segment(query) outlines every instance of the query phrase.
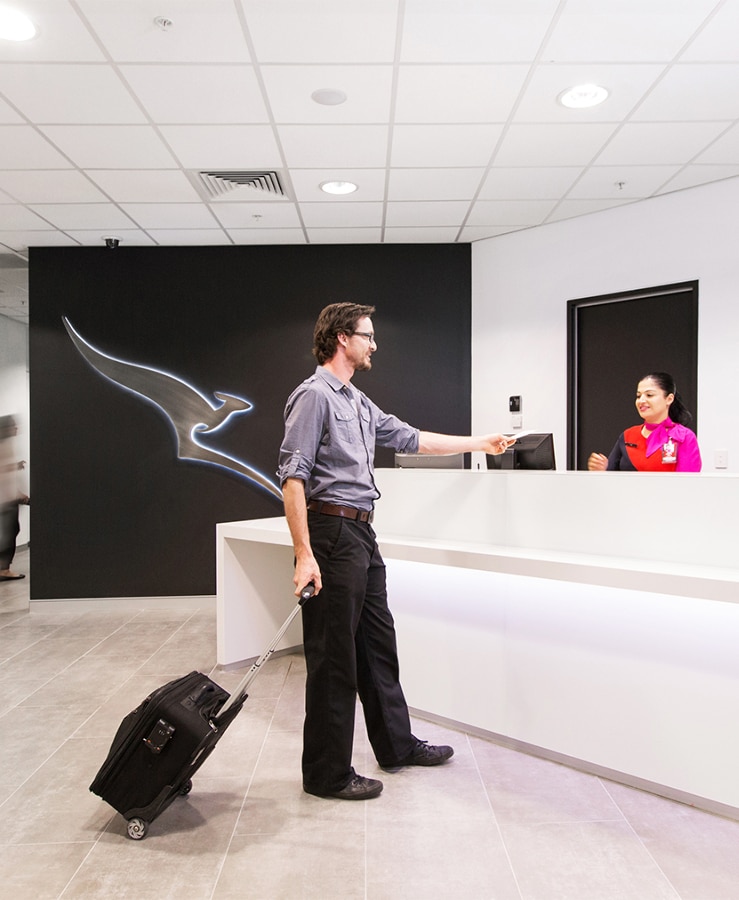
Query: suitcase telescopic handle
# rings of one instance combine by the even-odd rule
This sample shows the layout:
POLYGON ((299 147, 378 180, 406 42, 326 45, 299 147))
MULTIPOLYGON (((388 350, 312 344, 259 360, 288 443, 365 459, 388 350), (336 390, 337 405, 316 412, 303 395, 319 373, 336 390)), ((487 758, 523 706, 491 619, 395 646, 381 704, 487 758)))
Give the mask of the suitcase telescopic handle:
POLYGON ((294 619, 303 606, 315 593, 315 584, 311 581, 300 590, 298 601, 264 653, 257 659, 212 720, 213 726, 218 726, 220 720, 231 707, 245 698, 248 688, 265 662, 270 658, 294 619))

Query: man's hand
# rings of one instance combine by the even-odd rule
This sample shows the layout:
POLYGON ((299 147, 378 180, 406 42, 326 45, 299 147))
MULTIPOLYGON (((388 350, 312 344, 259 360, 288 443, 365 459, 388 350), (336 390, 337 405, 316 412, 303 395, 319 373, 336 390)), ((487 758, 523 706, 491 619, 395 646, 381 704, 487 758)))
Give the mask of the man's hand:
POLYGON ((314 596, 320 592, 322 585, 320 570, 315 559, 311 553, 310 557, 302 558, 296 558, 295 571, 293 581, 295 585, 295 596, 299 597, 303 588, 308 584, 312 582, 314 586, 314 596))
POLYGON ((508 436, 501 434, 486 435, 483 439, 484 445, 481 449, 488 454, 495 455, 501 454, 516 442, 516 437, 508 436))

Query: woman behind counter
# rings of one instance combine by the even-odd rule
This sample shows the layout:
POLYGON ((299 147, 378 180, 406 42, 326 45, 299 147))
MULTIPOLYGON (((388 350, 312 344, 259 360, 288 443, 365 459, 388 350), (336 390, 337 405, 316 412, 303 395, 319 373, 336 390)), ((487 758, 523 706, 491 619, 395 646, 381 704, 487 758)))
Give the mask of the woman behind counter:
POLYGON ((592 471, 606 470, 662 472, 697 472, 701 470, 701 458, 696 436, 687 426, 693 417, 683 404, 672 377, 668 373, 656 372, 642 378, 637 386, 636 399, 636 408, 644 423, 631 427, 622 433, 608 457, 600 453, 592 453, 588 460, 588 469, 592 471))

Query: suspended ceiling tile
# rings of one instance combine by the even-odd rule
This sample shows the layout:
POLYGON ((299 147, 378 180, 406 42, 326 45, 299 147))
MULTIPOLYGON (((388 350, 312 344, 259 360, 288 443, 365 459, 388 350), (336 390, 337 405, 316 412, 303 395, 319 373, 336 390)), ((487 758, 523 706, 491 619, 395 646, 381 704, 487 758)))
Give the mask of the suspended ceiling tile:
POLYGON ((503 129, 500 124, 414 125, 396 125, 393 129, 391 164, 396 167, 478 167, 487 165, 503 129))
POLYGON ((732 165, 718 166, 708 165, 689 165, 680 170, 676 176, 666 183, 657 193, 662 194, 732 178, 739 177, 739 163, 732 165))
POLYGON ((183 167, 187 169, 246 169, 281 168, 282 159, 273 129, 267 125, 163 125, 160 130, 164 138, 183 167))
POLYGON ((422 65, 418 66, 401 66, 399 71, 395 121, 399 123, 450 123, 505 122, 529 71, 529 65, 452 65, 438 66, 422 65))
POLYGON ((681 62, 696 61, 738 61, 738 51, 737 35, 739 35, 739 3, 735 0, 721 4, 717 4, 715 8, 715 14, 711 15, 681 55, 681 62))
POLYGON ((546 219, 556 204, 552 201, 522 200, 478 201, 474 205, 465 224, 472 226, 532 226, 540 224, 546 219))
MULTIPOLYGON (((108 233, 100 229, 89 230, 84 228, 79 230, 69 230, 66 234, 78 244, 84 246, 92 246, 105 247, 104 240, 108 233)), ((130 246, 152 246, 156 243, 143 231, 136 229, 122 229, 118 228, 114 235, 119 238, 121 247, 130 246)))
POLYGON ((369 168, 382 166, 386 163, 388 134, 388 128, 384 125, 283 125, 278 129, 287 164, 292 167, 303 168, 369 168))
POLYGON ((49 61, 58 62, 105 62, 105 55, 86 26, 84 20, 79 17, 71 4, 57 0, 9 0, 2 5, 21 9, 30 16, 37 29, 36 36, 29 42, 17 42, 0 39, 0 61, 31 62, 49 61))
POLYGON ((605 199, 582 199, 578 200, 565 200, 561 201, 547 219, 548 223, 594 213, 640 201, 634 201, 630 199, 625 199, 620 201, 605 199))
POLYGON ((252 67, 231 65, 177 65, 163 66, 121 66, 121 72, 140 100, 154 123, 267 123, 269 117, 259 84, 252 67))
POLYGON ((513 117, 513 121, 520 123, 540 123, 557 122, 573 124, 587 124, 595 122, 616 122, 629 115, 666 69, 664 65, 637 64, 629 66, 592 64, 588 65, 560 64, 539 64, 535 68, 513 117), (570 109, 558 102, 559 96, 566 90, 578 85, 596 83, 609 91, 609 95, 604 103, 589 109, 570 109))
POLYGON ((358 190, 350 196, 358 201, 382 201, 384 197, 386 178, 386 170, 382 168, 342 169, 292 169, 291 178, 296 200, 300 202, 308 201, 329 203, 337 201, 336 196, 323 192, 320 185, 329 181, 345 181, 357 184, 358 190))
POLYGON ((20 202, 29 204, 73 202, 105 202, 107 198, 82 173, 72 170, 35 170, 11 172, 0 170, 0 187, 20 202))
POLYGON ((374 202, 345 202, 337 201, 333 203, 302 203, 301 212, 305 226, 311 228, 344 227, 348 228, 367 227, 378 227, 382 224, 383 204, 374 202))
POLYGON ((454 242, 459 231, 458 226, 442 227, 430 226, 432 227, 386 227, 384 231, 384 243, 450 243, 454 242))
POLYGON ((687 3, 670 0, 596 0, 568 0, 544 49, 544 58, 557 61, 668 62, 676 56, 716 5, 715 0, 691 0, 687 3))
POLYGON ((388 201, 430 200, 471 200, 479 188, 485 172, 483 167, 472 167, 470 168, 412 168, 408 169, 398 168, 390 170, 388 189, 388 201))
POLYGON ((107 65, 12 64, 0 66, 0 91, 25 116, 39 124, 80 123, 103 124, 145 122, 145 117, 116 73, 107 65))
POLYGON ((223 229, 213 228, 215 229, 151 229, 146 232, 158 245, 180 246, 222 245, 229 242, 223 229))
POLYGON ((383 230, 378 226, 377 228, 312 228, 307 231, 308 237, 311 244, 378 244, 382 242, 383 230))
POLYGON ((488 172, 479 194, 479 199, 486 200, 524 199, 533 200, 547 199, 556 200, 569 190, 583 170, 579 167, 496 167, 488 172))
POLYGON ((195 202, 198 198, 197 193, 185 174, 179 171, 161 170, 89 170, 89 177, 113 200, 120 203, 155 202, 195 202))
MULTIPOLYGON (((631 117, 633 121, 701 121, 716 120, 735 121, 739 113, 739 61, 728 64, 695 64, 672 66, 631 117)), ((739 44, 739 31, 736 38, 739 44)))
POLYGON ((554 123, 547 125, 514 124, 507 130, 495 158, 495 166, 532 166, 536 167, 559 166, 585 166, 594 158, 616 129, 614 124, 566 124, 554 123))
POLYGON ((77 242, 67 235, 54 229, 48 230, 16 230, 10 231, 0 230, 0 245, 19 253, 26 254, 31 246, 76 246, 77 242))
POLYGON ((34 230, 53 229, 54 224, 48 221, 32 210, 18 203, 0 205, 0 229, 7 230, 17 229, 22 231, 29 230, 34 230))
POLYGON ((697 155, 693 162, 701 164, 719 164, 730 165, 739 160, 739 125, 735 125, 722 131, 714 141, 706 145, 705 149, 697 155))
POLYGON ((519 62, 535 56, 559 5, 558 0, 530 0, 523 2, 492 3, 488 0, 457 0, 453 4, 442 0, 406 0, 405 7, 401 58, 403 62, 519 62))
POLYGON ((153 3, 148 0, 128 0, 124 2, 112 2, 108 0, 77 0, 80 9, 114 60, 121 62, 248 62, 250 58, 236 4, 233 0, 208 0, 204 2, 173 2, 153 3), (172 26, 165 31, 158 27, 153 20, 160 15, 171 20, 172 26))
POLYGON ((0 125, 0 169, 67 169, 72 167, 71 163, 36 130, 30 126, 24 125, 0 125))
POLYGON ((55 204, 38 204, 31 207, 36 213, 61 230, 66 231, 90 228, 110 229, 123 228, 130 228, 134 224, 127 215, 112 203, 57 203, 55 204))
POLYGON ((254 201, 244 203, 238 202, 226 204, 211 204, 212 213, 223 227, 229 230, 251 227, 259 229, 300 227, 300 221, 296 207, 293 203, 286 201, 270 203, 266 202, 260 202, 259 195, 255 192, 254 201))
POLYGON ((75 166, 83 169, 102 168, 140 169, 177 167, 176 161, 154 128, 148 125, 46 125, 39 129, 75 166))
POLYGON ((679 165, 689 161, 703 150, 726 128, 723 123, 628 123, 623 126, 599 155, 596 161, 597 165, 647 165, 658 164, 679 165))
POLYGON ((425 224, 432 226, 461 226, 470 208, 470 201, 422 201, 420 202, 391 202, 387 204, 386 226, 391 227, 419 227, 425 224))
POLYGON ((206 205, 195 203, 127 203, 122 205, 123 211, 140 227, 145 230, 156 229, 198 229, 205 230, 217 226, 217 221, 206 205))
POLYGON ((237 245, 247 245, 306 244, 307 242, 304 232, 298 228, 258 228, 248 229, 230 228, 227 232, 230 239, 237 245))
POLYGON ((4 100, 0 97, 0 125, 13 124, 25 124, 24 118, 17 112, 4 100))
POLYGON ((467 226, 461 232, 460 239, 465 242, 472 242, 500 236, 514 231, 523 230, 523 227, 519 226, 501 227, 503 226, 475 226, 473 227, 467 226))
POLYGON ((265 65, 261 69, 272 113, 276 122, 296 124, 351 124, 384 122, 388 120, 391 107, 393 70, 391 65, 338 65, 334 66, 316 65, 309 66, 265 65), (311 99, 314 92, 322 89, 341 90, 346 96, 346 101, 336 105, 323 105, 311 99))
POLYGON ((253 42, 257 59, 263 63, 285 62, 290 63, 365 63, 392 62, 394 56, 398 15, 398 0, 374 0, 370 3, 356 0, 302 0, 298 3, 291 3, 287 10, 282 3, 266 3, 262 0, 240 0, 246 16, 250 36, 253 42))
POLYGON ((567 199, 614 199, 618 201, 626 199, 638 199, 650 196, 680 171, 680 166, 656 166, 622 166, 618 167, 594 166, 589 168, 567 194, 567 199))

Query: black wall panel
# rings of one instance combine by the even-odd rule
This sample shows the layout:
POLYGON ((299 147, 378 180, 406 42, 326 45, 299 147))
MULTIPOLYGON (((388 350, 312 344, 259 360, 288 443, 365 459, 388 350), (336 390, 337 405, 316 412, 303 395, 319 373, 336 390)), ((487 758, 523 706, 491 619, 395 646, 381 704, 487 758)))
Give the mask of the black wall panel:
MULTIPOLYGON (((174 429, 161 408, 104 377, 82 355, 64 328, 64 316, 83 339, 107 357, 174 375, 216 402, 215 391, 246 398, 254 407, 206 437, 215 450, 245 462, 274 480, 285 399, 293 388, 313 371, 312 328, 319 310, 328 303, 346 300, 374 304, 378 348, 371 373, 359 373, 354 382, 384 408, 425 429, 466 434, 470 426, 470 245, 354 245, 350 246, 146 248, 33 248, 30 259, 30 350, 33 546, 32 598, 199 595, 215 592, 215 523, 283 514, 280 500, 240 474, 202 462, 177 459, 174 429)), ((391 453, 380 452, 377 465, 390 465, 391 453)))

